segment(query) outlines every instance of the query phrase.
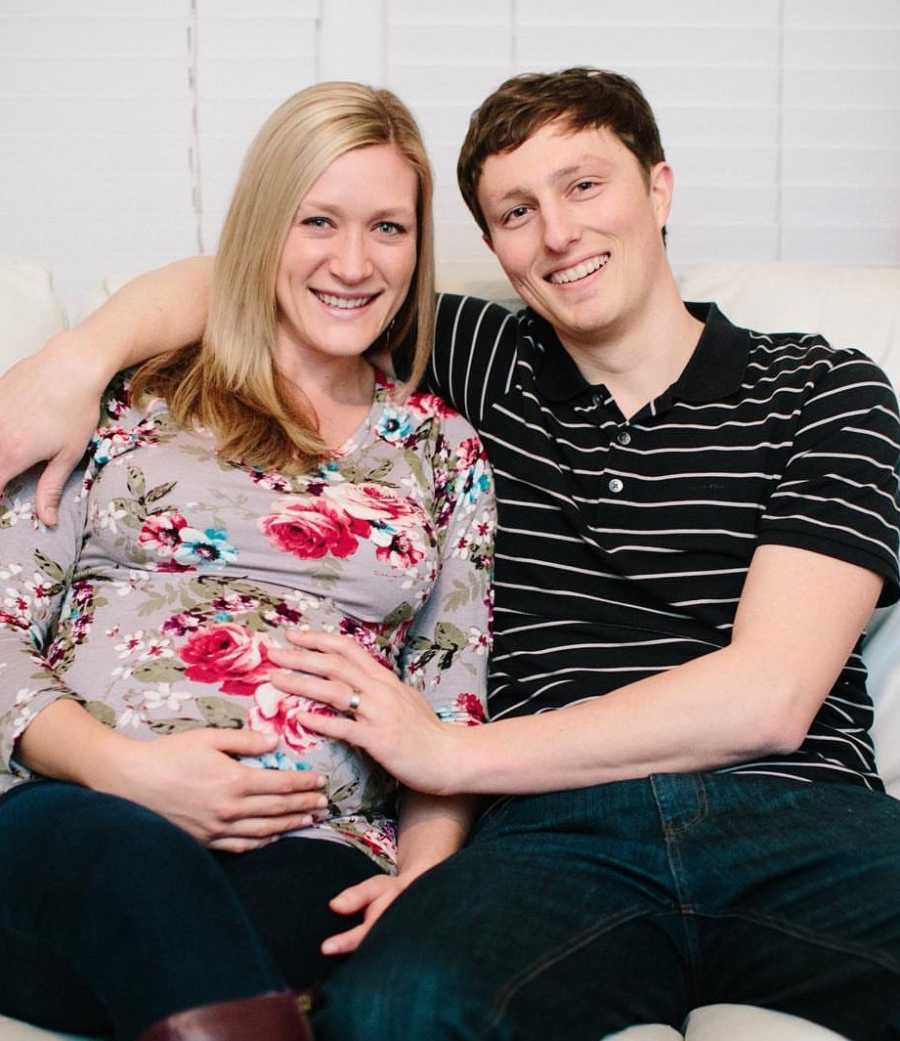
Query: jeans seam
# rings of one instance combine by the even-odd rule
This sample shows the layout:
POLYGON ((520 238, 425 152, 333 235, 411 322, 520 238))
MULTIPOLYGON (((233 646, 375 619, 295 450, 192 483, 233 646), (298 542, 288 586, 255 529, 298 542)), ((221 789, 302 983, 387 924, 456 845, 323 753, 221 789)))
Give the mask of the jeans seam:
POLYGON ((687 954, 691 996, 697 1000, 701 990, 700 984, 701 974, 699 940, 693 927, 691 917, 695 909, 690 899, 678 841, 679 836, 708 815, 708 798, 703 779, 695 774, 692 779, 698 806, 693 817, 679 825, 667 821, 654 784, 652 788, 666 848, 666 855, 684 934, 685 949, 687 954))
POLYGON ((502 819, 517 797, 512 795, 508 795, 497 799, 490 803, 476 821, 476 826, 479 831, 488 824, 495 825, 498 820, 502 819))
POLYGON ((698 805, 695 814, 690 818, 678 823, 663 821, 664 827, 673 837, 684 833, 698 823, 706 819, 708 815, 708 797, 705 785, 701 776, 694 774, 691 778, 693 784, 698 805))
POLYGON ((694 909, 689 912, 692 916, 718 920, 723 919, 743 919, 785 934, 816 946, 853 956, 872 963, 895 974, 900 975, 900 962, 889 956, 873 952, 864 947, 814 932, 796 924, 775 917, 744 909, 737 908, 726 912, 718 912, 702 911, 694 909))
POLYGON ((501 988, 494 1005, 494 1009, 485 1026, 482 1036, 487 1038, 490 1031, 496 1027, 505 1014, 509 1004, 520 990, 539 976, 546 970, 587 945, 598 937, 630 921, 643 917, 654 917, 658 912, 649 912, 643 909, 630 908, 615 915, 605 917, 593 926, 558 947, 552 955, 546 955, 521 971, 501 988))

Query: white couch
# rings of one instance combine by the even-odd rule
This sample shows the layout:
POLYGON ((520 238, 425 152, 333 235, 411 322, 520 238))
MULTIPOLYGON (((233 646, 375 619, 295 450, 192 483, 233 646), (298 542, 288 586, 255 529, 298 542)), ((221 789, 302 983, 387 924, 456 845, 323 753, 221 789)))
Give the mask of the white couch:
MULTIPOLYGON (((822 332, 834 343, 861 347, 885 368, 896 389, 900 387, 900 269, 874 268, 849 268, 771 263, 751 265, 703 265, 678 272, 684 298, 694 300, 715 300, 733 321, 765 331, 792 330, 822 332)), ((65 325, 65 315, 54 294, 48 272, 33 262, 0 259, 0 371, 41 345, 45 338, 65 325)), ((679 1032, 666 1026, 648 1024, 632 1027, 616 1036, 618 1041, 829 1041, 839 1036, 801 1019, 747 1006, 719 1005, 693 1010, 679 1032)), ((900 652, 900 609, 891 609, 874 618, 865 652, 876 709, 875 737, 880 769, 891 795, 900 798, 900 652)), ((89 1041, 72 1035, 43 1030, 0 1015, 0 1041, 89 1041)), ((469 290, 480 295, 508 296, 508 286, 474 286, 469 290)), ((99 295, 116 283, 118 279, 104 283, 99 295)), ((464 291, 470 287, 452 286, 453 291, 464 291)))

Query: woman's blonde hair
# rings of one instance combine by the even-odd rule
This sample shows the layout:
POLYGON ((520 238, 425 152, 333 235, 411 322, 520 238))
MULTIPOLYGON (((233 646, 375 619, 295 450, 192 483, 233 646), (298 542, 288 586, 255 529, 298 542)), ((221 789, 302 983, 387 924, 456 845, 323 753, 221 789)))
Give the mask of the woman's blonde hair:
POLYGON ((135 401, 154 396, 165 398, 175 423, 185 428, 198 423, 216 433, 223 458, 263 469, 298 473, 332 454, 317 433, 314 413, 303 414, 292 401, 273 363, 277 324, 276 277, 285 241, 299 203, 330 164, 348 151, 383 144, 393 145, 417 174, 417 261, 410 288, 391 325, 372 347, 387 347, 408 387, 414 387, 422 376, 430 353, 434 329, 433 177, 418 127, 406 106, 392 92, 350 82, 327 82, 302 90, 283 103, 261 127, 246 156, 223 228, 214 268, 208 324, 202 342, 162 355, 144 364, 131 381, 135 401))

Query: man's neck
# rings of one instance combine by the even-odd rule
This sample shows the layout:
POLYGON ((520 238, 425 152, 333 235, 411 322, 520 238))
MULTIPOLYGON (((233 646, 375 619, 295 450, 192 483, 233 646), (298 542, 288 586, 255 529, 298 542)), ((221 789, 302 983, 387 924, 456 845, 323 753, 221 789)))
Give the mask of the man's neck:
POLYGON ((560 335, 561 341, 588 383, 605 385, 627 419, 677 380, 691 357, 703 330, 703 324, 690 315, 679 295, 673 278, 670 283, 660 286, 653 299, 645 302, 640 314, 629 316, 620 328, 612 329, 601 341, 583 342, 560 335))

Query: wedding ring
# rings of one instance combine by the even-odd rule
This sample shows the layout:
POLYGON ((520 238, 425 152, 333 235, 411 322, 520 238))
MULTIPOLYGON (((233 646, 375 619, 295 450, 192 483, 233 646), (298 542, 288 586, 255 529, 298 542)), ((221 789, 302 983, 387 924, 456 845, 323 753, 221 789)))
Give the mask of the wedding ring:
POLYGON ((354 713, 357 711, 360 705, 361 701, 360 693, 358 691, 354 691, 349 701, 348 708, 348 712, 354 713))

